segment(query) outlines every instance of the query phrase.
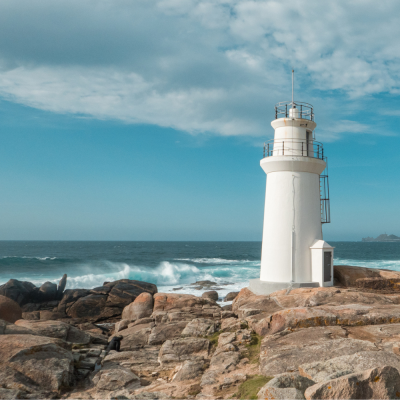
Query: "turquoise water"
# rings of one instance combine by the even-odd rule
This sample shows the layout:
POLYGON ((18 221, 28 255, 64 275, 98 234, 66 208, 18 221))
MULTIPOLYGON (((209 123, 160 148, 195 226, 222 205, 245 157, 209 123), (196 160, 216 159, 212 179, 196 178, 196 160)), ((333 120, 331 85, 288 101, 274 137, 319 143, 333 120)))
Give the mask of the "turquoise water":
MULTIPOLYGON (((57 282, 64 273, 68 274, 67 288, 91 288, 102 285, 106 281, 126 278, 146 281, 157 284, 159 291, 169 291, 181 287, 175 292, 200 294, 189 284, 199 280, 211 280, 216 282, 221 296, 230 291, 235 291, 247 286, 249 279, 259 277, 261 242, 92 242, 0 241, 0 285, 12 278, 31 281, 37 285, 49 280, 57 282)), ((400 243, 354 242, 329 242, 335 249, 335 264, 348 265, 400 270, 400 243)))

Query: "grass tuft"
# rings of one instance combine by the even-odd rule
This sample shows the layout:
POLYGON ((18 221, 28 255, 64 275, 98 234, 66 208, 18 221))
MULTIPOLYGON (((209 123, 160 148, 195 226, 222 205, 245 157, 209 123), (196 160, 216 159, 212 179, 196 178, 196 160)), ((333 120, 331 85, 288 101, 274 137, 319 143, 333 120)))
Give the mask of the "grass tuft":
POLYGON ((218 344, 219 335, 221 334, 221 331, 218 331, 211 335, 206 337, 210 342, 212 345, 216 347, 218 344))
POLYGON ((245 355, 249 358, 249 363, 253 364, 257 364, 259 362, 259 358, 261 345, 261 337, 255 333, 253 332, 251 335, 251 339, 250 343, 246 345, 247 350, 247 354, 245 355))
POLYGON ((262 375, 253 375, 248 377, 249 379, 242 383, 239 387, 237 392, 234 396, 239 399, 257 399, 257 394, 262 387, 272 379, 272 377, 266 377, 262 375))

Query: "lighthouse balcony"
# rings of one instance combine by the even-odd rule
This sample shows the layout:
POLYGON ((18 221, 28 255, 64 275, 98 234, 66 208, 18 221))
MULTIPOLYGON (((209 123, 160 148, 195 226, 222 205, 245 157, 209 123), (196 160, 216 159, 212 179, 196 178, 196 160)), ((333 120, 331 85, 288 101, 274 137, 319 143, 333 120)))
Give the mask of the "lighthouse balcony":
POLYGON ((326 161, 324 154, 323 144, 314 140, 304 139, 292 139, 289 138, 285 139, 273 139, 264 143, 264 147, 263 158, 275 156, 297 156, 314 158, 326 161))
POLYGON ((286 118, 307 119, 314 122, 314 114, 313 107, 310 103, 300 102, 285 101, 275 104, 275 119, 286 118))

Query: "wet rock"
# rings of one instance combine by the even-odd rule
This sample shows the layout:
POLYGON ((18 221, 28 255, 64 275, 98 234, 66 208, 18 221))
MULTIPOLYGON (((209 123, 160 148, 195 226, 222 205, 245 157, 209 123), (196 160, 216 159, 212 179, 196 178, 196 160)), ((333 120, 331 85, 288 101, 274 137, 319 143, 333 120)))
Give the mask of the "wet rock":
POLYGON ((126 319, 132 321, 143 318, 150 317, 153 311, 153 297, 151 293, 143 292, 130 304, 123 309, 122 315, 122 319, 126 319))
POLYGON ((377 351, 376 346, 372 342, 346 338, 346 331, 339 327, 323 327, 303 329, 294 332, 286 331, 270 336, 265 337, 261 342, 260 361, 260 372, 266 376, 273 376, 281 373, 298 371, 298 365, 320 361, 325 361, 335 356, 349 355, 363 351, 377 351))
POLYGON ((204 361, 202 360, 186 360, 182 365, 176 375, 174 376, 173 380, 174 382, 178 382, 192 379, 199 378, 202 374, 203 373, 204 361))
POLYGON ((308 388, 305 392, 305 396, 307 400, 316 399, 394 399, 399 397, 400 391, 400 377, 398 369, 388 366, 370 369, 365 371, 347 375, 336 379, 322 382, 308 388))
POLYGON ((171 340, 180 337, 184 330, 188 322, 184 321, 185 322, 180 322, 165 324, 159 324, 152 328, 148 341, 148 345, 155 345, 164 343, 167 340, 171 340))
POLYGON ((34 321, 18 320, 16 323, 17 326, 23 327, 29 329, 37 334, 41 336, 51 337, 61 339, 72 343, 83 344, 89 344, 91 338, 89 334, 83 331, 82 331, 71 325, 60 321, 34 321))
POLYGON ((195 281, 197 282, 190 284, 193 286, 195 286, 199 288, 199 289, 208 288, 217 285, 217 283, 212 281, 206 280, 202 281, 195 281))
POLYGON ((239 292, 230 292, 225 296, 224 301, 232 301, 238 296, 239 292))
POLYGON ((0 380, 0 384, 7 384, 7 387, 16 386, 25 387, 27 386, 42 390, 57 391, 63 387, 67 387, 72 383, 73 375, 73 357, 71 352, 65 348, 67 344, 61 340, 39 336, 29 335, 4 335, 0 341, 0 358, 2 362, 0 366, 0 372, 5 371, 5 383, 0 380))
POLYGON ((160 361, 162 365, 174 364, 187 360, 191 360, 202 359, 207 358, 209 353, 210 343, 207 339, 195 338, 183 338, 181 339, 171 340, 167 340, 162 346, 160 350, 159 357, 160 361))
POLYGON ((201 318, 196 318, 189 322, 184 329, 181 334, 181 336, 186 337, 199 337, 212 335, 214 333, 218 330, 217 324, 214 320, 201 318))
POLYGON ((118 390, 122 388, 134 390, 140 387, 140 381, 139 377, 129 370, 124 368, 117 368, 115 369, 103 370, 99 371, 93 379, 93 382, 98 390, 113 391, 118 390))
POLYGON ((202 298, 206 298, 214 301, 218 301, 218 292, 216 291, 207 291, 202 294, 202 298))
POLYGON ((38 288, 34 287, 36 286, 30 282, 23 281, 19 281, 15 279, 10 279, 8 282, 0 286, 0 295, 7 297, 15 301, 21 306, 27 303, 31 302, 35 302, 37 300, 38 288))
POLYGON ((359 372, 376 367, 390 366, 400 370, 400 359, 395 354, 382 351, 364 351, 353 354, 337 357, 323 361, 318 361, 311 363, 299 365, 299 371, 301 375, 310 379, 316 382, 320 382, 347 374, 359 372))
POLYGON ((0 319, 1 319, 8 322, 13 323, 22 317, 22 310, 18 303, 11 299, 5 296, 1 295, 0 296, 0 319))
POLYGON ((64 274, 60 281, 59 282, 57 290, 57 299, 61 300, 64 291, 67 283, 67 274, 64 274))
POLYGON ((39 297, 41 301, 49 301, 56 300, 57 296, 57 285, 54 283, 48 281, 44 283, 43 283, 39 289, 39 297))

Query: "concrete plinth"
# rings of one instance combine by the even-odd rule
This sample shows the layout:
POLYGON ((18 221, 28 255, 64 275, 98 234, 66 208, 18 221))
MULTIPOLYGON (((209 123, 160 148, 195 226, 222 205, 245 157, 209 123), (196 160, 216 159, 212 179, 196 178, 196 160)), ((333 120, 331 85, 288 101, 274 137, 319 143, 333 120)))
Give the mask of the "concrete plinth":
POLYGON ((320 286, 318 282, 277 282, 261 281, 259 278, 250 280, 248 289, 252 291, 255 295, 267 295, 276 291, 283 289, 289 289, 311 287, 318 287, 320 286))

